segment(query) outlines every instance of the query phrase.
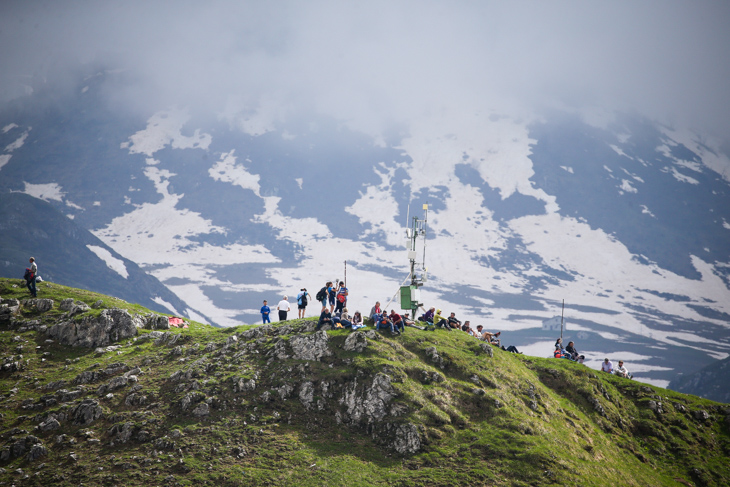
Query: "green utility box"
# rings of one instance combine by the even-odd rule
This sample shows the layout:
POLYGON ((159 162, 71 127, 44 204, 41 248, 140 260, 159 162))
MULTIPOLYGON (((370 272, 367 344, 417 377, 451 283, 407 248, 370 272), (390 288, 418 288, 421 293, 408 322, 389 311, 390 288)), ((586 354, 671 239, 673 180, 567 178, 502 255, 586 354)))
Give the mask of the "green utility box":
POLYGON ((408 286, 400 286, 400 301, 402 310, 414 310, 418 308, 419 304, 419 295, 420 293, 416 285, 412 285, 408 286))

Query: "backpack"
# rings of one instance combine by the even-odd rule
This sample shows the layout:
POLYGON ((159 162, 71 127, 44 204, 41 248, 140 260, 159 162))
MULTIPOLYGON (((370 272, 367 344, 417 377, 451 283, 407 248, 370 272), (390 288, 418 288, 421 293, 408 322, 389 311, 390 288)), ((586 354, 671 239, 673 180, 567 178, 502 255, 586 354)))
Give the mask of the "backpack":
POLYGON ((344 303, 346 300, 346 295, 343 293, 338 295, 337 298, 340 303, 344 303))
POLYGON ((27 282, 31 280, 32 278, 32 274, 30 268, 26 268, 25 271, 24 276, 24 280, 27 282))
POLYGON ((306 292, 303 292, 299 297, 299 303, 301 306, 305 306, 309 303, 308 302, 306 295, 306 292))
POLYGON ((325 299, 327 295, 327 287, 325 286, 318 291, 315 297, 316 297, 317 301, 321 301, 325 299))

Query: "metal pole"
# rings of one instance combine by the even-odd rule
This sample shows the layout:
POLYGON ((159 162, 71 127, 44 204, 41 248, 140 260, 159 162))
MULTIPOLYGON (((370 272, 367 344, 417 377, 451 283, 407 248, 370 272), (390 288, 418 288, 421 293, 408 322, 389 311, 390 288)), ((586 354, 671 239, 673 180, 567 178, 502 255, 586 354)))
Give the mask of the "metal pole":
POLYGON ((345 259, 344 264, 344 279, 345 287, 347 287, 347 262, 345 259))
POLYGON ((564 309, 564 298, 562 301, 562 305, 561 324, 561 334, 560 336, 562 341, 563 335, 563 327, 564 309))

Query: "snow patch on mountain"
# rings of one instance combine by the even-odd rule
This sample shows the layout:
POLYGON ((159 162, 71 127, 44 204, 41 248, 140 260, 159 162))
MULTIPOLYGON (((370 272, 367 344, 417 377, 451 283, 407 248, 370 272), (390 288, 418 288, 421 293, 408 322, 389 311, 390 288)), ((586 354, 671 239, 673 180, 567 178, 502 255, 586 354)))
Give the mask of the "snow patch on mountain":
POLYGON ((24 182, 24 190, 21 192, 45 201, 55 201, 62 202, 64 197, 66 194, 57 183, 35 184, 24 182))
MULTIPOLYGON (((219 181, 231 183, 245 189, 251 190, 258 196, 260 196, 260 186, 259 184, 260 176, 250 173, 243 164, 236 164, 237 158, 234 154, 235 150, 229 152, 223 153, 220 160, 211 167, 208 172, 211 178, 219 181)), ((250 163, 252 161, 246 160, 250 163)))
POLYGON ((7 164, 10 160, 12 156, 8 154, 3 154, 1 155, 0 156, 0 169, 7 164))
POLYGON ((208 134, 202 134, 197 128, 192 136, 186 136, 182 134, 182 129, 191 118, 186 109, 172 109, 157 113, 148 119, 146 128, 130 136, 127 142, 122 143, 121 148, 128 148, 130 153, 141 153, 151 157, 156 152, 169 145, 174 149, 198 148, 206 150, 210 144, 212 137, 208 134))
POLYGON ((130 276, 123 261, 115 257, 106 249, 102 247, 91 245, 85 246, 90 250, 106 263, 107 267, 113 270, 126 279, 130 276))

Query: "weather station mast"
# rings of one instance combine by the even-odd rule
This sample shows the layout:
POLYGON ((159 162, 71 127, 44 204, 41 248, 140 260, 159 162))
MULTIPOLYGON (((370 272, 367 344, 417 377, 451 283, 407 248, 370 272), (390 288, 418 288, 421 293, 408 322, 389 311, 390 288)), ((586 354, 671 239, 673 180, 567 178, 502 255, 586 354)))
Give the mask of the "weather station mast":
POLYGON ((411 311, 411 318, 415 320, 417 310, 424 304, 420 302, 420 288, 427 280, 427 269, 425 266, 426 242, 426 235, 428 208, 428 204, 423 204, 423 208, 425 215, 423 219, 414 216, 412 220, 412 226, 406 230, 408 258, 410 263, 410 272, 409 276, 400 287, 400 295, 401 309, 411 311), (417 254, 417 242, 419 238, 423 238, 423 247, 422 258, 419 275, 416 268, 417 254), (409 277, 410 279, 410 285, 405 285, 409 277))

